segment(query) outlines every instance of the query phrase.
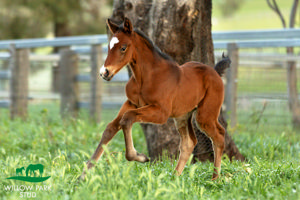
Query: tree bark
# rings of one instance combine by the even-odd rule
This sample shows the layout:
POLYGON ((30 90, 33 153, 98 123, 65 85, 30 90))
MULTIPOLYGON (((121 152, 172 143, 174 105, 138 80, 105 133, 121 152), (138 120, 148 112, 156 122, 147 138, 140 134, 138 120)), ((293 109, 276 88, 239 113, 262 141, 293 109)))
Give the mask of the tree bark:
MULTIPOLYGON (((68 22, 56 22, 55 20, 53 27, 54 25, 54 37, 59 37, 70 36, 71 34, 71 33, 68 26, 68 22)), ((58 53, 60 48, 61 47, 54 47, 53 51, 54 53, 58 53)))
MULTIPOLYGON (((193 60, 200 61, 214 67, 214 61, 213 46, 211 32, 211 1, 203 0, 198 1, 196 0, 187 1, 173 0, 125 0, 114 0, 114 9, 112 18, 116 21, 122 22, 122 20, 125 16, 131 19, 135 28, 142 30, 162 51, 168 54, 180 64, 193 60)), ((143 130, 146 138, 149 155, 153 161, 164 155, 173 158, 178 156, 179 152, 179 147, 180 137, 175 127, 173 119, 169 119, 167 123, 163 125, 147 124, 141 124, 143 130)), ((209 138, 196 127, 194 119, 194 129, 198 139, 198 143, 194 150, 194 156, 193 161, 203 161, 208 160, 213 161, 213 151, 211 142, 209 138)), ((240 160, 244 160, 244 157, 241 155, 230 136, 226 133, 225 141, 226 141, 225 153, 232 159, 234 157, 240 160)), ((221 114, 219 120, 226 129, 227 124, 221 114)))
POLYGON ((71 35, 70 31, 68 27, 68 22, 54 22, 54 33, 55 37, 71 36, 69 35, 71 35))
MULTIPOLYGON (((71 34, 71 33, 68 27, 68 22, 58 22, 54 20, 54 35, 55 37, 59 37, 70 36, 71 34)), ((60 91, 60 80, 61 80, 60 76, 60 72, 61 68, 58 62, 57 65, 53 66, 52 69, 53 73, 52 74, 52 91, 56 93, 59 93, 60 91)), ((60 49, 64 48, 66 47, 54 47, 53 49, 53 53, 59 53, 60 49)))

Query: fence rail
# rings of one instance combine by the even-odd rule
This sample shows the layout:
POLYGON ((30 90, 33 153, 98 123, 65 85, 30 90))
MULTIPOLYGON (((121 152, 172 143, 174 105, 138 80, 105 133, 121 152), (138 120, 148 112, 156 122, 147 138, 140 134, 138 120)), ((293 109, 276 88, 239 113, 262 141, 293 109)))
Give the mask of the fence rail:
POLYGON ((263 40, 282 39, 299 38, 300 33, 300 29, 276 29, 274 30, 261 30, 241 31, 235 31, 213 32, 212 34, 213 40, 224 40, 228 41, 230 40, 234 41, 249 40, 263 40))
MULTIPOLYGON (((279 39, 265 40, 247 41, 234 41, 230 43, 236 43, 238 48, 268 48, 291 47, 295 47, 300 46, 300 39, 294 39, 290 38, 292 39, 279 39)), ((229 42, 227 41, 222 41, 220 42, 214 42, 214 48, 217 49, 226 49, 229 42)))
POLYGON ((5 49, 9 50, 11 44, 14 44, 16 49, 32 48, 43 47, 64 47, 78 45, 94 45, 107 43, 107 36, 105 35, 91 35, 87 36, 82 36, 64 37, 60 37, 49 39, 42 38, 32 39, 28 39, 10 40, 0 41, 0 49, 5 49))
MULTIPOLYGON (((98 77, 98 69, 103 61, 103 53, 107 52, 107 47, 102 45, 108 43, 106 35, 92 35, 90 36, 62 37, 50 39, 39 38, 35 39, 10 40, 0 41, 0 50, 5 51, 0 53, 0 60, 9 60, 10 68, 8 71, 0 71, 0 80, 10 80, 10 101, 0 101, 0 107, 9 107, 11 111, 11 116, 26 116, 28 96, 28 70, 30 61, 53 61, 59 63, 61 74, 57 74, 62 78, 55 79, 60 82, 61 89, 62 113, 66 111, 75 112, 80 108, 89 108, 91 116, 97 120, 101 119, 97 115, 101 109, 101 104, 108 106, 112 106, 113 102, 101 102, 101 83, 98 77), (90 83, 92 97, 90 102, 79 102, 78 95, 78 82, 85 82, 90 83), (62 50, 60 54, 42 55, 29 54, 31 48, 36 48, 38 47, 58 47, 62 50), (91 61, 91 74, 88 75, 78 74, 78 59, 91 61), (20 109, 23 113, 19 113, 20 109), (22 84, 19 83, 22 79, 22 84)), ((229 55, 232 61, 232 68, 227 72, 225 106, 231 120, 233 126, 236 124, 236 118, 237 74, 237 70, 239 63, 239 58, 250 58, 256 56, 256 60, 286 61, 294 61, 299 62, 300 57, 295 55, 280 55, 276 54, 264 55, 254 55, 249 53, 240 53, 239 49, 243 48, 294 47, 300 47, 300 29, 284 29, 280 30, 264 30, 246 31, 224 32, 213 32, 214 49, 227 49, 229 55)), ((128 76, 123 74, 117 74, 112 81, 123 82, 128 80, 128 76)))
POLYGON ((10 79, 11 77, 11 72, 7 70, 5 71, 0 71, 0 79, 10 79))

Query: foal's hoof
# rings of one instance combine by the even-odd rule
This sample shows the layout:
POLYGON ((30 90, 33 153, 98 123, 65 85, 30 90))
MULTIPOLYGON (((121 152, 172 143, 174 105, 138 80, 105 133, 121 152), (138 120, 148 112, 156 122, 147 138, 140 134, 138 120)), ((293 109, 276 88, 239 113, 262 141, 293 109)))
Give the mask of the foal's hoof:
POLYGON ((77 179, 78 182, 85 181, 86 179, 86 171, 84 168, 82 173, 77 179))
POLYGON ((80 181, 84 181, 85 179, 85 177, 86 175, 84 171, 81 175, 82 176, 79 176, 77 180, 80 181))
POLYGON ((137 155, 138 159, 137 161, 144 163, 145 162, 149 162, 150 160, 145 154, 139 153, 137 151, 137 155))
POLYGON ((86 168, 84 168, 82 173, 81 176, 78 177, 79 182, 80 181, 84 181, 86 176, 86 171, 92 168, 93 166, 94 168, 94 163, 93 165, 92 161, 88 161, 86 164, 86 168))
POLYGON ((133 161, 142 162, 140 163, 148 162, 150 160, 145 154, 139 153, 135 151, 136 152, 127 153, 126 155, 126 159, 129 161, 133 161))
POLYGON ((219 177, 219 175, 215 174, 214 174, 212 178, 212 181, 217 180, 219 177))

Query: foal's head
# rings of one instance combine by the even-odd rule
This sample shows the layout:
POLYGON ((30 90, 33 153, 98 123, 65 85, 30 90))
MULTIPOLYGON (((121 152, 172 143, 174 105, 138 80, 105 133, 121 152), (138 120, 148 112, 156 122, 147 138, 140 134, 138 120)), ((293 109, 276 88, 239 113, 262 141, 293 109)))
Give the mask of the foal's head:
POLYGON ((127 64, 131 61, 132 56, 133 52, 133 45, 132 41, 133 35, 134 34, 133 27, 129 19, 125 18, 123 25, 119 26, 115 24, 109 19, 107 20, 107 24, 109 28, 113 35, 108 45, 108 52, 107 57, 103 66, 101 67, 100 72, 100 76, 104 79, 108 81, 121 69, 127 64))

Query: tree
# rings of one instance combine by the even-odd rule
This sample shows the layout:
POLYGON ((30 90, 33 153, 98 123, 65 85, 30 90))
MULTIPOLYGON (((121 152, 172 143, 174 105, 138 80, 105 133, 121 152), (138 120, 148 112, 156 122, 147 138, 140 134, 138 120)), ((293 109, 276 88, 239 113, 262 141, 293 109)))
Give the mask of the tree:
POLYGON ((4 20, 0 21, 0 27, 7 27, 7 31, 6 38, 4 37, 1 39, 14 38, 14 39, 18 38, 31 37, 29 38, 38 37, 45 37, 49 32, 53 32, 55 37, 87 34, 98 34, 105 29, 105 25, 96 22, 103 20, 100 12, 101 8, 107 1, 89 0, 40 0, 36 1, 20 0, 2 0, 0 5, 6 9, 0 10, 0 15, 9 20, 4 20))
POLYGON ((229 17, 233 15, 241 6, 245 1, 243 0, 217 0, 216 3, 217 1, 217 6, 218 6, 221 12, 222 16, 227 17, 229 17))
MULTIPOLYGON (((300 130, 300 105, 298 97, 297 82, 297 73, 296 62, 294 61, 289 61, 287 64, 287 86, 289 105, 290 110, 292 113, 292 119, 293 127, 298 130, 300 130)), ((282 23, 284 29, 285 28, 294 28, 295 24, 295 20, 298 6, 299 4, 299 0, 294 0, 292 6, 290 14, 289 23, 288 27, 286 21, 284 18, 277 4, 276 0, 267 0, 267 3, 270 8, 278 15, 282 23)), ((292 47, 287 47, 286 51, 288 55, 289 54, 293 55, 294 53, 294 48, 292 47)))
MULTIPOLYGON (((115 0, 112 18, 120 24, 125 16, 130 18, 136 28, 138 28, 151 38, 156 45, 164 52, 170 55, 180 64, 192 60, 199 60, 211 66, 214 66, 214 61, 213 46, 211 34, 211 10, 212 6, 211 1, 203 0, 198 1, 196 0, 189 1, 169 0, 160 1, 150 0, 115 0)), ((164 149, 169 157, 176 157, 179 152, 179 146, 180 138, 172 119, 169 119, 167 123, 163 125, 145 124, 141 124, 146 138, 149 155, 154 160, 162 156, 164 149)), ((198 143, 194 151, 194 161, 199 160, 213 160, 213 154, 211 140, 194 125, 195 132, 197 135, 198 143)), ((226 144, 225 151, 230 158, 234 158, 241 160, 245 159, 239 152, 234 143, 226 132, 226 144)), ((220 120, 225 128, 227 125, 221 115, 220 120)))
POLYGON ((47 34, 50 29, 48 25, 43 22, 45 21, 40 18, 36 18, 34 21, 35 16, 29 9, 13 4, 9 0, 5 0, 0 2, 0 27, 1 31, 0 36, 0 40, 9 39, 19 39, 33 37, 41 37, 47 34))
POLYGON ((33 1, 21 0, 4 0, 5 5, 10 7, 17 8, 20 10, 25 9, 32 13, 33 17, 32 22, 35 19, 43 20, 45 22, 49 22, 49 21, 53 22, 53 28, 55 36, 66 36, 70 35, 68 24, 70 13, 81 10, 80 0, 64 0, 60 1, 46 0, 33 1))

